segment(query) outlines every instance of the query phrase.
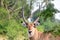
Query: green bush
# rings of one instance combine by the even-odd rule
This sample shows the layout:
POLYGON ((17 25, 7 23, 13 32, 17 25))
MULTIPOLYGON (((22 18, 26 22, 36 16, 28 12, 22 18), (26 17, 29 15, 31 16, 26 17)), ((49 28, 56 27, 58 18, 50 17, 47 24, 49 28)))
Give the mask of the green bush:
POLYGON ((54 22, 56 21, 53 22, 49 19, 47 19, 46 22, 44 22, 43 26, 44 24, 44 32, 50 32, 54 35, 57 36, 55 35, 60 35, 60 23, 54 22))
MULTIPOLYGON (((17 40, 21 38, 21 39, 24 39, 27 38, 27 29, 21 25, 21 23, 19 24, 16 20, 13 19, 9 20, 9 23, 8 26, 6 28, 7 33, 6 34, 8 36, 8 40, 17 40), (21 37, 19 38, 19 37, 21 37), (18 38, 18 39, 17 39, 18 38)), ((20 20, 21 21, 21 20, 20 20)))
POLYGON ((43 23, 45 24, 43 24, 45 29, 43 30, 47 32, 48 32, 53 30, 53 26, 54 27, 56 23, 51 21, 52 20, 48 19, 43 23))
MULTIPOLYGON (((7 19, 10 18, 8 17, 8 13, 7 10, 5 8, 0 7, 0 34, 4 34, 8 36, 8 40, 16 40, 16 38, 19 38, 20 37, 22 39, 24 38, 24 39, 27 39, 27 29, 24 27, 21 24, 20 22, 21 22, 21 19, 18 19, 16 20, 17 19, 12 16, 13 18, 9 20, 7 19)), ((16 16, 16 15, 15 15, 16 16)), ((18 39, 17 40, 18 40, 18 39)))
POLYGON ((5 34, 6 32, 6 28, 4 27, 7 27, 9 22, 8 21, 8 13, 6 9, 1 7, 0 8, 0 34, 5 34))

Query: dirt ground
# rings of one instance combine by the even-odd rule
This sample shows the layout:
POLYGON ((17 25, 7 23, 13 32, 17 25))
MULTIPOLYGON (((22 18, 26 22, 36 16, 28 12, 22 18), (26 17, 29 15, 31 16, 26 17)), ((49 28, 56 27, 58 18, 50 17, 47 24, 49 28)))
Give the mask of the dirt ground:
POLYGON ((0 35, 0 40, 7 40, 7 36, 4 35, 0 35))

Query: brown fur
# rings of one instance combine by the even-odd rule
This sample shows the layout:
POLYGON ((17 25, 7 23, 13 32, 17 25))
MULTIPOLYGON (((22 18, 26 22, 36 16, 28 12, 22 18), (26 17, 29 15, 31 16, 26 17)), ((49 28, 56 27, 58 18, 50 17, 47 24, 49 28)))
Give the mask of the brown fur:
POLYGON ((33 36, 30 38, 28 39, 33 40, 48 40, 50 35, 52 34, 47 33, 49 34, 44 34, 43 32, 39 32, 35 27, 35 31, 34 36, 33 36))
MULTIPOLYGON (((33 24, 28 24, 28 30, 32 30, 33 29, 34 30, 34 35, 32 37, 29 37, 29 40, 60 40, 60 36, 54 37, 51 33, 43 33, 43 32, 40 32, 37 30, 37 28, 35 28, 33 24), (33 28, 34 28, 34 29, 33 28)), ((33 32, 33 31, 32 32, 33 32)))
POLYGON ((35 31, 34 36, 33 36, 30 38, 28 39, 33 40, 60 40, 60 37, 59 36, 55 37, 50 33, 46 33, 40 32, 35 28, 35 31))

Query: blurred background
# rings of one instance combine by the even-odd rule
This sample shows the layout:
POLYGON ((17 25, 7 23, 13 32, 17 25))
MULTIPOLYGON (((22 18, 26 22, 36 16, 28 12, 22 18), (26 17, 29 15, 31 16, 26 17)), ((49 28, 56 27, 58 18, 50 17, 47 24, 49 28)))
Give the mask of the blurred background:
POLYGON ((39 25, 37 27, 38 30, 42 32, 48 32, 46 33, 50 32, 55 36, 60 35, 60 0, 0 0, 0 40, 28 40, 27 28, 23 25, 23 21, 22 16, 23 18, 22 13, 23 13, 22 10, 23 6, 24 8, 24 14, 26 19, 28 19, 28 21, 29 21, 28 17, 29 19, 29 16, 32 16, 30 18, 32 18, 32 20, 30 19, 32 21, 33 20, 34 21, 39 15, 40 18, 38 22, 39 22, 39 25))

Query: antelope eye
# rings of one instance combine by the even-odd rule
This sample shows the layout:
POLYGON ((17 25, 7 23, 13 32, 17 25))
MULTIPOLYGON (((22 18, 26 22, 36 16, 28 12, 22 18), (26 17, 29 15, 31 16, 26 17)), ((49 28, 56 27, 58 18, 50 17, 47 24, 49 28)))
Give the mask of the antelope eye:
POLYGON ((35 26, 35 23, 34 24, 35 26))
POLYGON ((28 23, 24 23, 27 25, 28 25, 28 23))
POLYGON ((34 22, 34 26, 36 29, 36 24, 34 22))

